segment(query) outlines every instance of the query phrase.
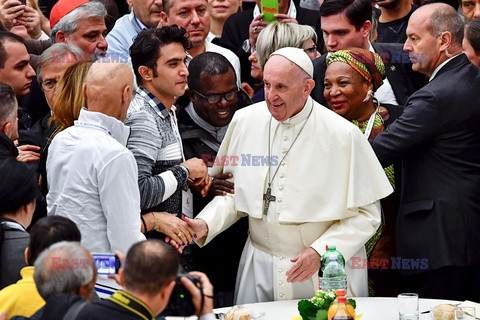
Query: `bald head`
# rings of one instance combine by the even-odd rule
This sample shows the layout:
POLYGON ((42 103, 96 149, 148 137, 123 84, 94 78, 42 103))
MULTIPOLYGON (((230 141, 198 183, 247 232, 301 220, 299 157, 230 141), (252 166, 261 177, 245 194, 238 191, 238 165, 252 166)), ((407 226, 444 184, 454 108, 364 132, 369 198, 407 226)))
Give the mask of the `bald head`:
POLYGON ((86 105, 89 111, 100 112, 113 117, 123 122, 125 119, 127 110, 131 100, 133 84, 133 74, 130 68, 125 63, 104 63, 98 62, 93 64, 88 73, 85 82, 83 91, 86 101, 86 105))
POLYGON ((435 37, 439 36, 444 32, 449 32, 451 35, 451 46, 457 48, 461 48, 464 32, 464 24, 458 12, 450 5, 443 3, 432 3, 420 7, 412 13, 411 19, 420 19, 427 22, 427 28, 431 35, 435 37))

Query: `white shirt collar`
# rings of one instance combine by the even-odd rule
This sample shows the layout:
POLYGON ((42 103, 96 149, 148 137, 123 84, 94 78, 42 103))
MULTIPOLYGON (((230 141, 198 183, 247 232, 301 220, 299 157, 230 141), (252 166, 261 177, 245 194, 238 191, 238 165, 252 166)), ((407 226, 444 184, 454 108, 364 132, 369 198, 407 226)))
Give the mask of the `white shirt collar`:
POLYGON ((433 72, 429 80, 429 82, 433 80, 436 75, 444 65, 445 65, 451 60, 461 54, 460 52, 459 54, 458 54, 454 56, 449 58, 442 63, 438 66, 437 67, 433 72))
MULTIPOLYGON (((296 18, 297 14, 297 11, 294 3, 293 0, 290 0, 289 8, 287 14, 289 16, 293 18, 296 18)), ((253 18, 254 18, 261 14, 260 10, 258 6, 259 5, 255 5, 253 13, 253 18)))
POLYGON ((96 129, 103 131, 111 136, 125 147, 130 134, 130 128, 117 119, 99 112, 93 112, 86 109, 82 107, 78 120, 74 121, 74 126, 88 127, 96 129))

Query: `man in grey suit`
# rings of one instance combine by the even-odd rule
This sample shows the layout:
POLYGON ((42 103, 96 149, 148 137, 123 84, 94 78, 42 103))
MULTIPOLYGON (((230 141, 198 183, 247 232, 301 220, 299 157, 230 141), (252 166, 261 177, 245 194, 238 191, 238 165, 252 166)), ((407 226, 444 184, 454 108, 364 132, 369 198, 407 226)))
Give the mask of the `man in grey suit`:
POLYGON ((402 160, 402 175, 401 202, 397 220, 397 255, 409 263, 400 264, 405 277, 407 288, 425 298, 441 298, 459 300, 480 300, 480 228, 480 106, 478 92, 480 85, 480 69, 473 66, 462 52, 463 25, 461 18, 452 7, 437 2, 419 8, 411 16, 407 29, 407 40, 403 48, 409 52, 415 70, 430 78, 430 82, 409 98, 401 116, 382 133, 375 138, 372 144, 376 154, 384 167, 397 160, 402 160), (411 262, 419 262, 422 267, 417 270, 411 262))

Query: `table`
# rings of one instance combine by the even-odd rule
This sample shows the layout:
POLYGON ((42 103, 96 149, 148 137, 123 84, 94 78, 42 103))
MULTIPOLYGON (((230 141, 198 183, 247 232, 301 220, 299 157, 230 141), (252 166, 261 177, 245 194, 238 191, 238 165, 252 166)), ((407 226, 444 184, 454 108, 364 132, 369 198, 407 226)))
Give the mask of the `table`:
MULTIPOLYGON (((362 320, 398 320, 398 315, 397 298, 374 298, 358 297, 353 299, 355 299, 357 303, 356 314, 363 314, 362 320)), ((249 310, 256 312, 265 312, 265 315, 258 320, 290 320, 295 316, 299 315, 297 305, 299 300, 289 300, 287 301, 278 301, 243 305, 249 310)), ((455 304, 460 303, 459 301, 428 299, 419 299, 419 312, 428 311, 437 305, 446 303, 455 304)), ((215 309, 215 313, 224 313, 230 311, 230 307, 225 308, 215 309)), ((420 314, 420 320, 431 320, 429 313, 424 314, 420 314)))

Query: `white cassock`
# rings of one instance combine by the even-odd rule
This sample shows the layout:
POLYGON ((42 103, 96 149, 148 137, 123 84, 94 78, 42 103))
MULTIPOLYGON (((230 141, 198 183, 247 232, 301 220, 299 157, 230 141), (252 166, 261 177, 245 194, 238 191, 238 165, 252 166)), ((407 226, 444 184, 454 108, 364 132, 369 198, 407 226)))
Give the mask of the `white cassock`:
MULTIPOLYGON (((208 235, 197 242, 203 246, 239 219, 249 215, 249 236, 243 252, 237 276, 235 304, 306 298, 312 297, 318 288, 317 272, 308 280, 301 283, 288 283, 285 273, 294 265, 290 260, 310 246, 322 255, 327 244, 335 244, 348 262, 346 267, 349 296, 368 296, 367 269, 351 269, 351 257, 366 258, 364 244, 375 232, 381 221, 381 211, 379 201, 393 191, 371 147, 358 128, 338 115, 309 98, 301 112, 281 123, 271 117, 265 102, 257 103, 236 112, 217 155, 219 160, 228 160, 213 167, 212 175, 224 172, 232 172, 236 193, 214 198, 197 217, 205 220, 209 229, 208 235), (268 214, 263 216, 263 197, 268 185, 268 170, 271 178, 278 167, 271 188, 276 200, 270 203, 268 214), (270 167, 268 161, 269 129, 272 143, 270 167), (298 134, 297 140, 288 151, 298 134)), ((218 257, 218 263, 222 263, 222 257, 218 257)))

